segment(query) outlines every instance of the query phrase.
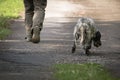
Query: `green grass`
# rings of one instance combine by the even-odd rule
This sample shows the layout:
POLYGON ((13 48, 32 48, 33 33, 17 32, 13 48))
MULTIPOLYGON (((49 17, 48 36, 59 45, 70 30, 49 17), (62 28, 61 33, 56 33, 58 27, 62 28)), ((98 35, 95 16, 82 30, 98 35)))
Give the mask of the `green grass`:
POLYGON ((114 78, 113 78, 108 71, 99 64, 91 63, 87 63, 85 64, 58 64, 54 65, 55 73, 54 71, 54 76, 55 80, 119 80, 114 78))
POLYGON ((0 30, 0 39, 4 39, 5 37, 6 36, 12 32, 8 29, 4 28, 3 28, 1 29, 0 30))
POLYGON ((10 28, 8 28, 9 24, 9 22, 8 24, 9 20, 14 19, 19 17, 19 13, 23 10, 23 0, 0 0, 0 39, 2 39, 9 34, 10 34, 11 30, 10 32, 10 28))

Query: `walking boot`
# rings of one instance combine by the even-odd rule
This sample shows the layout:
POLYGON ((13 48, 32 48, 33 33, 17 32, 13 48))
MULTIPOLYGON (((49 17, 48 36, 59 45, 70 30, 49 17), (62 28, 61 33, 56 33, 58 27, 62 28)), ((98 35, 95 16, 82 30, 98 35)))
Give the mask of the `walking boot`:
POLYGON ((40 28, 38 26, 34 26, 36 27, 33 27, 32 31, 33 33, 32 38, 32 42, 35 43, 39 43, 40 41, 40 28))

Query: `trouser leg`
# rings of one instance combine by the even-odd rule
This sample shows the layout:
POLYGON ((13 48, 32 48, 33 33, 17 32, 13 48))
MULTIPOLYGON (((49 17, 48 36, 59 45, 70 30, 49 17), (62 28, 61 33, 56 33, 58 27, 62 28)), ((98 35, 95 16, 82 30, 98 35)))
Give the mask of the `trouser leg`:
POLYGON ((24 0, 25 14, 25 27, 26 31, 27 41, 30 41, 32 37, 31 30, 31 28, 33 24, 32 25, 33 21, 34 9, 34 7, 33 0, 24 0))
POLYGON ((40 40, 40 31, 41 31, 43 27, 43 23, 45 15, 45 9, 47 4, 47 0, 34 0, 34 10, 33 23, 32 27, 33 31, 32 41, 35 43, 38 43, 40 40))
POLYGON ((43 23, 45 14, 43 10, 38 10, 40 11, 35 11, 33 18, 33 27, 32 25, 33 28, 37 26, 40 28, 41 31, 43 27, 43 23))
POLYGON ((41 30, 43 26, 43 23, 45 15, 45 9, 47 4, 47 0, 34 0, 34 10, 33 23, 32 27, 38 26, 38 28, 39 26, 41 30))

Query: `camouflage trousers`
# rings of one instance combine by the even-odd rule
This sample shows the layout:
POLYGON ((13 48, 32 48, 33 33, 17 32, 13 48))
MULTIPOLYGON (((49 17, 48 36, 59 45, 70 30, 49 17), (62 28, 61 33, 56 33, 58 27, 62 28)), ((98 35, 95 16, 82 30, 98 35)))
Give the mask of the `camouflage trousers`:
POLYGON ((47 0, 24 0, 25 14, 25 28, 28 29, 32 27, 39 26, 41 31, 42 28, 43 26, 43 23, 45 15, 45 9, 47 5, 47 0))

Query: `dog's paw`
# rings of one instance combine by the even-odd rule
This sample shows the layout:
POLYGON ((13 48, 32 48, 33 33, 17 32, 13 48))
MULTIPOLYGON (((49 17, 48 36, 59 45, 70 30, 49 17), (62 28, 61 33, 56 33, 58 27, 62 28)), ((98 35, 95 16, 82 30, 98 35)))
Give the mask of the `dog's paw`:
POLYGON ((95 44, 92 44, 96 47, 100 47, 102 45, 101 41, 96 41, 98 42, 92 42, 95 44))
POLYGON ((75 53, 76 48, 74 47, 72 47, 72 53, 75 53))
POLYGON ((90 55, 90 52, 87 48, 84 53, 88 56, 90 55))

